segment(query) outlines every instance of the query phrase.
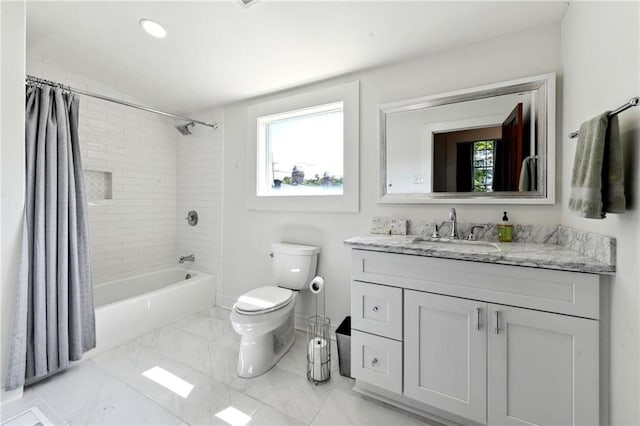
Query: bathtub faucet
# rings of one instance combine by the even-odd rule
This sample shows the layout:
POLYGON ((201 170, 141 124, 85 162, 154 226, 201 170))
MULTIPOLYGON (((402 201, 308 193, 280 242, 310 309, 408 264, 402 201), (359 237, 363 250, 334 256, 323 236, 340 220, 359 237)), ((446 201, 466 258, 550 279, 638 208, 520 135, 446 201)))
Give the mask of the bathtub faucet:
POLYGON ((181 265, 182 264, 186 261, 194 262, 195 261, 195 257, 192 253, 191 255, 183 256, 180 257, 178 261, 181 265))

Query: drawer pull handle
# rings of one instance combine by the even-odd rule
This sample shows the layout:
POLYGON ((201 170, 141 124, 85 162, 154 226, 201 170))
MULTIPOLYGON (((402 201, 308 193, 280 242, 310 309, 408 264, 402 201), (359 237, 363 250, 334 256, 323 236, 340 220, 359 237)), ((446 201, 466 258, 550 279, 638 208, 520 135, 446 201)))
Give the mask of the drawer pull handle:
POLYGON ((377 312, 379 311, 379 307, 377 306, 375 306, 372 308, 373 312, 377 312))
POLYGON ((378 362, 378 360, 379 359, 376 358, 372 359, 370 363, 372 367, 375 367, 378 362))
POLYGON ((495 330, 494 328, 495 334, 499 334, 500 332, 500 314, 499 310, 494 312, 495 316, 495 330))

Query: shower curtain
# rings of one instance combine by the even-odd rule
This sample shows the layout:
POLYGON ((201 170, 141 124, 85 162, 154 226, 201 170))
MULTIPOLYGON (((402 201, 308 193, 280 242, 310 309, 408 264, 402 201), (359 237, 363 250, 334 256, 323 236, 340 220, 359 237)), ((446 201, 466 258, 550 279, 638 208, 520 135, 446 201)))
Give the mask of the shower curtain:
POLYGON ((72 94, 63 92, 60 88, 26 86, 26 188, 22 256, 17 286, 17 295, 6 389, 13 389, 69 366, 71 361, 79 360, 83 353, 95 346, 95 319, 93 299, 93 279, 89 236, 87 202, 84 187, 78 137, 78 99, 72 94))

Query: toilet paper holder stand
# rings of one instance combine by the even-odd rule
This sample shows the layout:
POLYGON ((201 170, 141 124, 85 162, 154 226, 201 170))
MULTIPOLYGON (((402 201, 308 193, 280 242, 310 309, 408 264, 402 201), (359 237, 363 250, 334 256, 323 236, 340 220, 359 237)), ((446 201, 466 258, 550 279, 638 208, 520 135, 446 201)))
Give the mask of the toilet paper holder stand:
POLYGON ((324 279, 318 275, 312 281, 309 286, 315 300, 315 315, 311 316, 307 319, 307 378, 316 385, 328 381, 331 374, 331 325, 330 320, 326 315, 326 301, 323 289, 324 285, 324 279), (319 309, 319 298, 322 298, 321 305, 321 312, 319 309))

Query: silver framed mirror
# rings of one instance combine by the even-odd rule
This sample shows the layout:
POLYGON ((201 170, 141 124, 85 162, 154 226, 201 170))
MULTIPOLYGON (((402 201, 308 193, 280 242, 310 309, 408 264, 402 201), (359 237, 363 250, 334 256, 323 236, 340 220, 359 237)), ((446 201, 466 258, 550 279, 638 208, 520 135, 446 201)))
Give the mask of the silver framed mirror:
POLYGON ((379 203, 459 203, 492 204, 554 204, 555 197, 555 73, 520 79, 380 105, 380 140, 379 203))

